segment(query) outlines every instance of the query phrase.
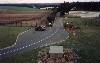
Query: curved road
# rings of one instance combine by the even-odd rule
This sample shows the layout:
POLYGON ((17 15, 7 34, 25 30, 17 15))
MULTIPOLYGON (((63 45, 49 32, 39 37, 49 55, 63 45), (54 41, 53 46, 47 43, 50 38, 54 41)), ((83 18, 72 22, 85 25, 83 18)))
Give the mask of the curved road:
POLYGON ((52 44, 58 43, 63 41, 68 38, 68 32, 64 31, 63 25, 62 22, 62 18, 58 17, 56 17, 54 24, 52 28, 46 28, 46 31, 36 31, 33 29, 31 29, 19 35, 14 46, 8 48, 2 49, 0 51, 0 60, 4 59, 8 57, 14 56, 14 55, 26 52, 30 50, 45 46, 52 44))

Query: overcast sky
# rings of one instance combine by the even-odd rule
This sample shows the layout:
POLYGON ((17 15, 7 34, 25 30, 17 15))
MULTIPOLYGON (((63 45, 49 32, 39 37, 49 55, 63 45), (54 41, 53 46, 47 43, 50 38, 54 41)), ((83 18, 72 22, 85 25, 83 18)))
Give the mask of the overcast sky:
POLYGON ((0 3, 61 3, 65 1, 68 2, 74 2, 72 1, 77 2, 75 1, 83 2, 96 1, 100 1, 100 0, 0 0, 0 3))

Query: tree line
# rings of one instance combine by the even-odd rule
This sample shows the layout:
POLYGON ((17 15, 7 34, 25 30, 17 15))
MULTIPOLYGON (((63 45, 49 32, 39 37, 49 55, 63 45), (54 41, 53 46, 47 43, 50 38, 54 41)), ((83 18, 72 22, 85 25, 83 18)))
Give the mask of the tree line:
POLYGON ((61 4, 60 5, 58 9, 59 12, 61 12, 61 15, 65 14, 65 11, 67 13, 72 9, 74 8, 73 12, 74 11, 100 11, 100 2, 74 2, 68 3, 70 2, 65 2, 61 4))

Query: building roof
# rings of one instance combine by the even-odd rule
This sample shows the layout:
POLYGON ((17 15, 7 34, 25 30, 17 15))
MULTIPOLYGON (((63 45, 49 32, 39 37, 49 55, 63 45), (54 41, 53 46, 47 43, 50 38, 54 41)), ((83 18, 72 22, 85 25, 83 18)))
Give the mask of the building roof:
POLYGON ((50 50, 49 53, 63 53, 63 47, 61 46, 50 46, 50 50))

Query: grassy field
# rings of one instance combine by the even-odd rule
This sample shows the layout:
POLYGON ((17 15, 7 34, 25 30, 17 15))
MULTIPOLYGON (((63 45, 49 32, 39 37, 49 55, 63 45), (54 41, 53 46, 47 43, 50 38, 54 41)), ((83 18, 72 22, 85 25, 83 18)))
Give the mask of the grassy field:
POLYGON ((0 49, 5 47, 10 46, 15 43, 17 37, 19 33, 20 33, 28 29, 28 27, 5 27, 1 26, 0 29, 0 49))
POLYGON ((43 11, 38 9, 26 7, 21 7, 9 6, 0 6, 0 9, 8 10, 12 10, 21 11, 29 11, 27 12, 32 11, 32 12, 43 11))
POLYGON ((81 28, 79 29, 75 29, 74 31, 76 35, 74 36, 71 31, 69 31, 70 35, 70 36, 66 41, 61 44, 58 44, 64 46, 66 48, 71 48, 75 50, 76 52, 80 57, 79 63, 99 63, 100 61, 100 25, 99 27, 100 22, 100 18, 66 18, 65 17, 64 22, 67 22, 75 26, 76 28, 77 26, 81 28))

